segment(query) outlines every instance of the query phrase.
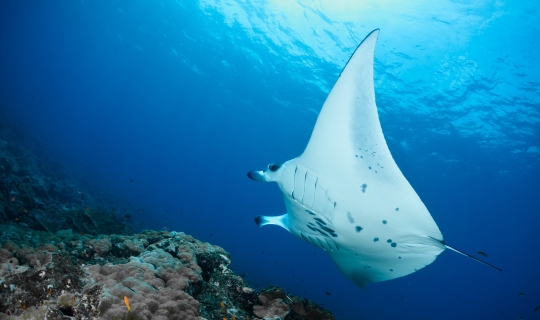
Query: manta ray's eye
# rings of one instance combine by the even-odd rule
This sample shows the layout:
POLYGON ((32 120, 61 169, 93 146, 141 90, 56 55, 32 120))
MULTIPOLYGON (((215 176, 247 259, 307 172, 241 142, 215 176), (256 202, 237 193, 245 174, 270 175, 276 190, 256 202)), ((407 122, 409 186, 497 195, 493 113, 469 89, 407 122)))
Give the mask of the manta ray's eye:
POLYGON ((276 164, 272 164, 268 165, 268 169, 273 172, 277 171, 282 165, 282 163, 274 163, 276 164))

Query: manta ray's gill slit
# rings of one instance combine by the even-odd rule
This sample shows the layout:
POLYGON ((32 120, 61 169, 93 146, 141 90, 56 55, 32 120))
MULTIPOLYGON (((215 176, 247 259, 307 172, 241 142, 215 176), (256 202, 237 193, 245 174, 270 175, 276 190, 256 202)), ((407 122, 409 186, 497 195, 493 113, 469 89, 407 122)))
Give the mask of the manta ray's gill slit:
POLYGON ((333 237, 338 237, 338 236, 333 229, 331 229, 320 224, 319 223, 319 227, 330 234, 333 237))
POLYGON ((303 188, 302 198, 300 202, 303 203, 305 195, 306 188, 306 184, 307 176, 308 172, 306 171, 304 175, 303 188))
POLYGON ((318 247, 319 247, 321 246, 317 245, 315 241, 314 242, 312 238, 308 233, 307 236, 310 240, 310 242, 314 245, 318 247))
POLYGON ((329 247, 331 247, 330 245, 330 241, 333 244, 336 250, 339 250, 339 248, 335 242, 336 241, 331 240, 333 239, 325 238, 325 240, 327 243, 329 247))
POLYGON ((315 180, 313 195, 313 199, 311 204, 310 206, 312 209, 315 201, 317 187, 318 181, 318 177, 316 177, 315 180))
POLYGON ((316 237, 316 239, 320 245, 321 248, 326 249, 325 245, 323 244, 319 238, 320 237, 316 237))
POLYGON ((304 233, 300 232, 301 237, 307 242, 309 242, 303 234, 304 233))
POLYGON ((296 183, 295 184, 296 180, 296 175, 298 168, 296 165, 294 172, 293 179, 293 187, 291 193, 291 197, 296 200, 294 195, 296 183))
POLYGON ((327 224, 322 220, 319 218, 314 218, 314 220, 325 225, 327 224))
POLYGON ((318 232, 322 235, 326 237, 328 237, 328 235, 326 233, 319 229, 312 227, 308 225, 307 226, 310 230, 318 232))
POLYGON ((305 211, 309 214, 315 216, 316 214, 315 213, 311 211, 306 209, 305 211))

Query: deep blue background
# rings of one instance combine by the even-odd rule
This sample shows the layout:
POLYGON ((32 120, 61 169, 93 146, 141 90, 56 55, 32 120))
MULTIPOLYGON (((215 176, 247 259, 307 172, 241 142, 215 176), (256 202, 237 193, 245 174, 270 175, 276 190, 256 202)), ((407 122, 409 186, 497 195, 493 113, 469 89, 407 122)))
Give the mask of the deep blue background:
POLYGON ((539 11, 534 2, 478 1, 419 1, 412 4, 399 1, 320 1, 273 1, 263 2, 219 1, 77 1, 0 1, 0 107, 9 120, 18 123, 46 147, 50 155, 70 167, 80 179, 123 201, 145 228, 177 230, 221 246, 233 255, 233 269, 258 288, 272 283, 324 305, 342 319, 507 319, 540 317, 533 309, 540 304, 540 171, 540 114, 539 11), (486 251, 488 261, 504 269, 501 273, 451 252, 444 252, 434 264, 408 277, 370 285, 365 293, 342 276, 325 253, 275 227, 257 228, 252 217, 284 213, 284 204, 276 185, 255 183, 247 179, 246 172, 298 156, 303 151, 325 97, 351 53, 366 34, 374 28, 382 28, 375 54, 375 87, 382 126, 394 158, 432 214, 449 244, 468 252, 486 251))

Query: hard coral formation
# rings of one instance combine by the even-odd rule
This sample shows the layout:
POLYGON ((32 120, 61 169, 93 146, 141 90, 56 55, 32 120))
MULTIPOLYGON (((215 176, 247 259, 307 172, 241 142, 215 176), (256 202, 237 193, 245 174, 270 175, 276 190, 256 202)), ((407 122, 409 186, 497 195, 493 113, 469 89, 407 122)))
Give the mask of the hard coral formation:
POLYGON ((131 235, 126 223, 132 217, 126 210, 121 220, 116 216, 115 211, 89 195, 69 175, 64 167, 46 159, 44 151, 34 144, 30 149, 19 142, 0 120, 0 319, 212 319, 252 319, 273 319, 296 320, 333 319, 331 314, 311 302, 285 293, 275 286, 259 293, 229 268, 231 256, 220 247, 199 241, 184 233, 149 231, 131 235))
POLYGON ((296 320, 333 319, 332 315, 311 302, 286 294, 281 288, 273 287, 258 293, 230 270, 230 255, 220 247, 201 242, 184 233, 147 231, 133 235, 80 235, 65 229, 53 234, 14 226, 0 225, 0 263, 2 267, 0 283, 0 318, 18 319, 14 316, 41 319, 91 319, 234 319, 277 319, 296 320), (137 243, 144 249, 140 254, 132 250, 132 243, 137 243))

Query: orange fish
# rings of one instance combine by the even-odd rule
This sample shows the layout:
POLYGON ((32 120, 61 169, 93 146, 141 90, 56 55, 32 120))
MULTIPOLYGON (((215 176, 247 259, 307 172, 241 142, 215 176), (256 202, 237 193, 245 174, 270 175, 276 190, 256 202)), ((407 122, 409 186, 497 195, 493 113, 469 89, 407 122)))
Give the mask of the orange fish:
POLYGON ((130 311, 130 304, 127 296, 124 296, 124 301, 127 307, 128 311, 130 311))
POLYGON ((235 316, 234 315, 230 315, 232 316, 232 320, 237 320, 235 316))
POLYGON ((49 295, 52 296, 52 288, 49 288, 49 295))
POLYGON ((223 301, 221 303, 222 308, 225 308, 225 305, 223 301))

